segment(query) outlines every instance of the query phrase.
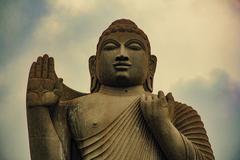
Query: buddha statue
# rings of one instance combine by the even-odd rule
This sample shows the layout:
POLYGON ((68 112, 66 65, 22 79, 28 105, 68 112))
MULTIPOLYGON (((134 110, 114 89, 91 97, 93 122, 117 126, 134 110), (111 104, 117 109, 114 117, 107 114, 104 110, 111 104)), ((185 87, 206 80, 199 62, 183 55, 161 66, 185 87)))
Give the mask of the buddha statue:
POLYGON ((88 160, 92 159, 107 160, 214 160, 214 156, 206 131, 198 113, 191 107, 176 101, 174 99, 171 93, 165 95, 163 91, 153 94, 153 80, 157 62, 156 56, 152 55, 149 41, 147 35, 132 21, 125 19, 120 19, 113 22, 100 36, 95 55, 89 58, 89 67, 91 82, 90 93, 84 93, 76 91, 68 87, 64 84, 62 79, 57 77, 54 67, 54 59, 46 55, 38 57, 37 61, 32 64, 29 75, 27 93, 27 110, 30 150, 32 160, 88 160))

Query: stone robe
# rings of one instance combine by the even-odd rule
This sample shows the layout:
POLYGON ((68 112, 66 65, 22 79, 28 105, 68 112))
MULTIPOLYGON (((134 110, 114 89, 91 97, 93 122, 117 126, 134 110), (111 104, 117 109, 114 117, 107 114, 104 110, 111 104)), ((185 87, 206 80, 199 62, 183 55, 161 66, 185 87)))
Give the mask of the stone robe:
MULTIPOLYGON (((65 104, 68 109, 67 113, 68 117, 68 124, 71 131, 72 139, 76 145, 77 151, 82 160, 98 159, 101 160, 105 159, 108 160, 134 160, 132 159, 141 160, 165 160, 169 159, 165 155, 160 146, 156 141, 145 121, 141 112, 140 105, 140 96, 111 96, 98 93, 93 93, 93 94, 74 99, 65 104), (117 112, 114 103, 120 108, 117 112)), ((185 146, 186 154, 186 160, 213 160, 214 158, 213 154, 203 123, 195 110, 187 105, 176 102, 176 104, 171 112, 173 113, 171 120, 174 125, 178 130, 182 137, 185 146)), ((76 155, 71 158, 75 160, 76 155)))

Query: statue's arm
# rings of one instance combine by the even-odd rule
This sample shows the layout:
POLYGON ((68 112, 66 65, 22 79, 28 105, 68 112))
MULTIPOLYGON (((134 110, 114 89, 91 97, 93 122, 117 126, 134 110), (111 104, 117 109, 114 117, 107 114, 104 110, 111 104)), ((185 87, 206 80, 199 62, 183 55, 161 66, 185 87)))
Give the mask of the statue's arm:
POLYGON ((175 101, 173 110, 174 108, 173 114, 171 119, 171 123, 173 126, 179 133, 182 138, 182 139, 186 153, 186 157, 190 157, 197 160, 214 160, 214 156, 211 147, 204 125, 200 117, 196 111, 191 107, 181 103, 176 102, 175 101))
POLYGON ((145 98, 144 103, 141 108, 142 108, 143 114, 156 140, 168 159, 175 160, 214 160, 214 158, 211 147, 209 142, 202 122, 198 114, 192 108, 174 101, 173 97, 169 94, 165 97, 162 91, 157 97, 156 95, 146 96, 149 98, 145 98))
POLYGON ((46 159, 44 160, 57 159, 62 160, 69 159, 70 146, 70 135, 68 131, 66 120, 66 108, 58 106, 58 101, 71 99, 76 97, 84 95, 84 94, 73 90, 68 87, 62 83, 62 79, 57 78, 54 68, 54 61, 52 57, 49 58, 46 54, 42 57, 38 57, 38 60, 32 64, 30 71, 28 80, 27 97, 27 115, 28 125, 29 139, 31 159, 34 160, 38 160, 46 159))
POLYGON ((214 160, 214 158, 210 143, 202 122, 197 112, 190 107, 176 102, 176 108, 174 112, 173 119, 170 121, 163 121, 156 129, 156 134, 159 140, 160 145, 163 146, 162 148, 166 154, 170 159, 196 160, 214 160))
POLYGON ((32 108, 28 108, 27 111, 28 126, 29 138, 30 149, 31 159, 34 160, 43 160, 41 159, 49 160, 54 159, 65 160, 65 156, 63 151, 63 147, 56 131, 52 122, 51 117, 49 111, 49 109, 44 106, 39 106, 32 108))

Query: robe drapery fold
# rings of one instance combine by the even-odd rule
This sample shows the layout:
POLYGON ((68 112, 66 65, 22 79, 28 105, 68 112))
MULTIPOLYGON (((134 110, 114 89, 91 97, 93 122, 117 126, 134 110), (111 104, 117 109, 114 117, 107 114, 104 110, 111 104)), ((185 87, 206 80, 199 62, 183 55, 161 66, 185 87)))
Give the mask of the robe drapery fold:
POLYGON ((105 128, 99 132, 95 134, 85 138, 81 138, 79 131, 79 126, 76 122, 79 122, 77 114, 77 109, 73 110, 69 113, 69 117, 70 121, 74 121, 75 123, 71 123, 71 126, 74 137, 74 139, 77 143, 77 148, 79 149, 82 159, 87 160, 93 159, 110 160, 124 160, 122 159, 131 160, 137 159, 146 160, 165 160, 164 156, 160 148, 157 143, 154 139, 144 119, 139 106, 140 102, 140 98, 138 97, 110 124, 105 128))
MULTIPOLYGON (((140 107, 140 98, 138 97, 121 113, 108 125, 103 129, 96 133, 87 137, 81 137, 81 127, 78 112, 78 107, 69 110, 69 122, 74 141, 75 141, 81 158, 85 160, 95 159, 104 160, 167 160, 161 148, 153 136, 143 117, 140 107)), ((173 113, 172 122, 182 136, 185 147, 187 160, 214 160, 214 158, 208 138, 202 122, 196 111, 187 105, 176 102, 176 105, 173 109, 173 113)))
POLYGON ((174 113, 172 121, 173 124, 178 130, 181 133, 185 146, 187 160, 214 160, 214 156, 209 141, 203 122, 202 122, 200 117, 196 111, 191 107, 181 103, 177 102, 176 101, 174 108, 174 113))

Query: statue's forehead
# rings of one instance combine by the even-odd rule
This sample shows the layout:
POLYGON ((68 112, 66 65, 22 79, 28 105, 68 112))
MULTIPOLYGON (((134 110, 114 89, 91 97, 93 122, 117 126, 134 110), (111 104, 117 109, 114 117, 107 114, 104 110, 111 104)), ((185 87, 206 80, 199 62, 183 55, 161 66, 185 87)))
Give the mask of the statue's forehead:
POLYGON ((102 42, 103 42, 109 39, 112 39, 121 43, 121 42, 125 42, 132 39, 136 39, 142 42, 142 43, 146 43, 143 37, 140 35, 136 33, 132 32, 113 32, 115 33, 111 33, 103 37, 102 42))

